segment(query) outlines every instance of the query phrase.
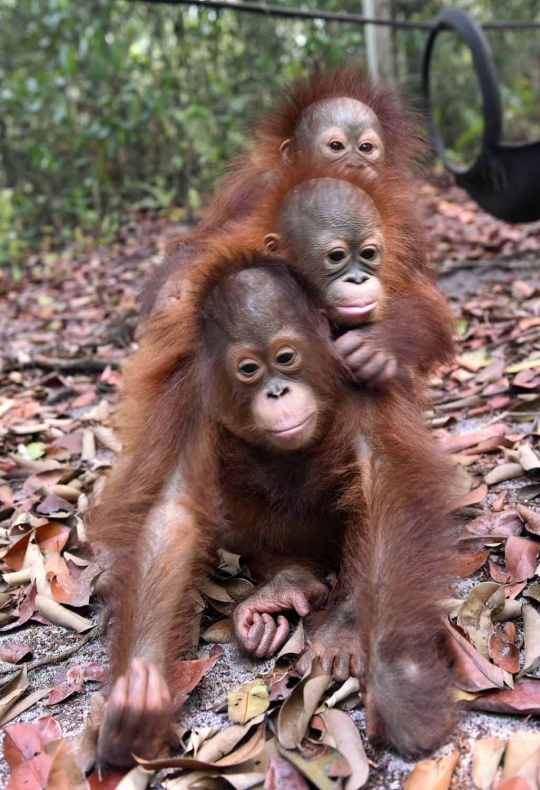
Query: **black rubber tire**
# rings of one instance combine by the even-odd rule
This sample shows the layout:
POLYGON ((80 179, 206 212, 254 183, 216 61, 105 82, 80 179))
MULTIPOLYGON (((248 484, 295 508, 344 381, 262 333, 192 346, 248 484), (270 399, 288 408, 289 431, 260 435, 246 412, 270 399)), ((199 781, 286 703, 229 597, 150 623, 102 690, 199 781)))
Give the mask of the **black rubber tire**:
POLYGON ((444 162, 446 168, 455 174, 463 174, 473 169, 492 149, 497 147, 500 141, 502 130, 502 108, 496 70, 494 65, 490 46, 482 30, 467 13, 458 9, 449 8, 440 13, 434 20, 435 29, 429 35, 424 52, 422 71, 422 86, 423 102, 433 140, 438 154, 444 162), (459 33, 465 43, 470 49, 482 96, 484 127, 482 147, 477 159, 472 165, 462 168, 451 162, 446 154, 444 144, 433 116, 429 80, 430 64, 437 35, 443 30, 453 30, 459 33))

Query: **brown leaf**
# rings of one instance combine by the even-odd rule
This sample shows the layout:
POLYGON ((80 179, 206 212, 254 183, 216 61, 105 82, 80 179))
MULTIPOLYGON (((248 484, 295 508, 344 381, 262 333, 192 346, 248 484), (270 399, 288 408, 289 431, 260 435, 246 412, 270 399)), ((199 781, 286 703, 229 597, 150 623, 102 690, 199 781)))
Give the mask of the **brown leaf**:
POLYGON ((493 436, 502 436, 510 432, 508 427, 503 423, 495 423, 493 425, 470 432, 451 436, 447 436, 440 440, 440 446, 444 452, 453 453, 468 449, 493 436))
POLYGON ((280 757, 272 757, 265 779, 264 790, 304 790, 309 790, 309 786, 303 777, 289 761, 280 757))
POLYGON ((486 537, 494 535, 498 537, 505 537, 516 536, 521 533, 522 527, 522 523, 518 512, 521 505, 517 507, 498 513, 497 512, 478 517, 467 524, 463 531, 473 536, 486 537))
POLYGON ((347 760, 352 770, 351 774, 344 782, 344 790, 359 790, 366 784, 369 774, 369 765, 359 731, 355 724, 346 713, 336 709, 330 709, 321 714, 328 732, 332 737, 338 750, 347 760))
POLYGON ((92 584, 89 580, 82 578, 75 578, 68 573, 63 573, 54 577, 51 582, 51 592, 55 600, 59 603, 67 604, 74 607, 82 607, 88 605, 92 591, 92 584))
POLYGON ((540 758, 540 733, 522 730, 518 730, 513 732, 506 750, 504 762, 502 779, 505 781, 518 776, 524 779, 531 787, 536 788, 540 758))
POLYGON ((488 659, 488 643, 495 627, 491 619, 492 611, 504 603, 504 591, 494 582, 483 582, 472 588, 458 613, 457 622, 458 626, 463 629, 473 645, 484 657, 488 659))
POLYGON ((473 762, 472 775, 474 786, 480 790, 491 790, 503 754, 506 747, 506 741, 495 737, 488 737, 475 741, 473 748, 473 762))
POLYGON ((280 743, 276 742, 277 751, 296 767, 320 790, 337 790, 342 786, 341 782, 332 780, 350 776, 351 770, 348 761, 335 749, 327 745, 313 743, 306 739, 301 743, 300 750, 287 750, 280 743))
POLYGON ((67 543, 71 534, 71 528, 58 522, 50 522, 36 528, 35 533, 35 539, 41 550, 49 552, 61 552, 67 543))
POLYGON ((62 739, 59 743, 54 755, 49 771, 46 790, 85 790, 86 784, 84 776, 77 764, 70 742, 62 739))
POLYGON ((53 494, 49 494, 36 508, 36 511, 41 514, 54 517, 65 517, 73 513, 75 509, 73 505, 68 502, 64 499, 53 494))
POLYGON ((465 701, 464 706, 469 709, 497 713, 540 716, 540 680, 521 679, 516 682, 514 689, 505 689, 480 695, 474 699, 465 701))
POLYGON ((173 685, 175 689, 175 704, 179 707, 186 701, 190 693, 198 684, 207 671, 213 667, 216 662, 223 653, 223 648, 216 645, 211 649, 209 654, 206 658, 189 661, 176 661, 173 668, 173 674, 174 678, 173 685))
POLYGON ((64 435, 53 440, 52 445, 56 447, 61 447, 69 451, 70 455, 80 455, 82 448, 82 431, 77 431, 72 433, 64 435))
POLYGON ((54 754, 45 754, 44 749, 45 744, 39 728, 31 724, 21 723, 6 726, 3 747, 4 757, 11 771, 11 776, 5 790, 21 790, 26 787, 30 790, 47 787, 47 781, 54 758, 54 754))
POLYGON ((284 703, 279 712, 278 718, 277 735, 279 743, 286 749, 293 749, 297 747, 305 736, 310 719, 317 708, 322 695, 331 684, 331 677, 322 671, 316 660, 310 671, 294 689, 292 694, 284 703))
POLYGON ((518 647, 510 641, 504 630, 499 625, 491 636, 489 642, 489 656, 498 667, 512 674, 517 673, 519 669, 520 652, 518 647))
POLYGON ((27 622, 33 615, 36 609, 36 603, 37 591, 36 584, 32 583, 23 591, 22 600, 19 604, 19 617, 13 622, 1 627, 0 632, 11 630, 27 622))
POLYGON ((502 482, 522 476, 524 474, 524 470, 520 463, 504 463, 497 466, 484 476, 485 483, 488 485, 495 485, 502 482))
POLYGON ((450 637, 449 644, 455 663, 454 668, 458 687, 466 691, 474 692, 492 688, 504 688, 504 676, 502 670, 492 664, 473 647, 450 623, 445 622, 450 637))
POLYGON ((461 553, 452 558, 452 562, 451 569, 453 574, 458 576, 461 578, 466 578, 474 573, 484 565, 489 555, 489 552, 475 552, 473 553, 461 553))
POLYGON ((226 644, 234 642, 235 637, 234 628, 231 618, 226 618, 210 625, 205 631, 201 633, 201 637, 208 643, 226 644))
POLYGON ((23 643, 15 642, 9 640, 5 640, 0 645, 0 660, 9 663, 15 664, 24 658, 32 655, 32 649, 27 645, 23 643))
POLYGON ((522 504, 517 504, 517 513, 524 523, 527 531, 532 534, 539 535, 540 537, 540 514, 535 511, 531 508, 529 508, 522 504))
POLYGON ((459 760, 459 751, 455 748, 451 753, 438 760, 425 760, 418 763, 408 778, 405 784, 405 790, 448 790, 451 782, 454 771, 459 760))
POLYGON ((487 484, 483 483, 466 494, 460 497, 454 501, 453 506, 456 510, 460 508, 467 507, 483 502, 488 493, 488 489, 487 484))
POLYGON ((505 557, 509 578, 510 583, 525 581, 535 575, 537 555, 540 548, 540 544, 526 539, 512 536, 507 541, 505 549, 505 557))
POLYGON ((530 604, 524 604, 522 609, 524 629, 525 662, 524 664, 523 673, 532 673, 540 664, 540 613, 530 604))

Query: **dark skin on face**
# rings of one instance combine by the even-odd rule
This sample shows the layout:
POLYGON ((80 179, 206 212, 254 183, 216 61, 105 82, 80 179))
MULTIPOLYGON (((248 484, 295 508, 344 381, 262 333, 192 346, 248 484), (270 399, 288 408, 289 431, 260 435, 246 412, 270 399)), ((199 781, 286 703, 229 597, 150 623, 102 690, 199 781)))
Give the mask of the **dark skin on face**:
MULTIPOLYGON (((266 235, 265 242, 269 249, 279 252, 284 248, 292 257, 301 273, 315 290, 335 324, 348 329, 366 324, 375 319, 384 296, 379 278, 384 261, 384 241, 382 220, 371 198, 360 189, 345 181, 324 178, 310 180, 293 189, 284 200, 278 224, 278 232, 266 235)), ((394 378, 397 369, 396 360, 390 351, 370 342, 366 330, 344 333, 336 342, 336 346, 358 381, 379 388, 394 378)))
POLYGON ((206 337, 212 337, 216 347, 222 346, 225 338, 227 347, 216 362, 229 386, 223 386, 216 401, 219 422, 234 435, 248 443, 272 450, 288 452, 306 448, 315 441, 320 433, 323 419, 321 399, 307 376, 308 361, 316 354, 316 350, 289 314, 285 316, 280 300, 285 296, 266 271, 254 269, 239 273, 235 278, 236 299, 225 302, 207 320, 206 337))
POLYGON ((295 155, 301 154, 315 162, 323 162, 335 165, 336 171, 344 173, 361 168, 369 176, 375 178, 384 164, 384 147, 382 137, 382 129, 376 115, 368 106, 357 100, 345 97, 316 102, 307 109, 291 138, 284 141, 281 147, 282 158, 286 161, 294 161, 295 155))

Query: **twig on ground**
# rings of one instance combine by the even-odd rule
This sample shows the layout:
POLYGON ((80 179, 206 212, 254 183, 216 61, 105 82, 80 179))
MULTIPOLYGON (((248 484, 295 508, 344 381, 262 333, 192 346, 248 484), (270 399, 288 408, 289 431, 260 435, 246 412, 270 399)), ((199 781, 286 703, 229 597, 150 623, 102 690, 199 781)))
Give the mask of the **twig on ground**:
MULTIPOLYGON (((80 650, 84 646, 103 634, 107 620, 107 616, 105 612, 100 615, 97 625, 75 644, 60 653, 50 656, 46 656, 35 660, 27 664, 27 672, 30 672, 41 667, 60 662, 69 658, 80 650)), ((2 684, 6 685, 18 675, 19 669, 8 674, 2 677, 2 684)), ((4 671, 0 670, 0 675, 4 675, 4 671)))

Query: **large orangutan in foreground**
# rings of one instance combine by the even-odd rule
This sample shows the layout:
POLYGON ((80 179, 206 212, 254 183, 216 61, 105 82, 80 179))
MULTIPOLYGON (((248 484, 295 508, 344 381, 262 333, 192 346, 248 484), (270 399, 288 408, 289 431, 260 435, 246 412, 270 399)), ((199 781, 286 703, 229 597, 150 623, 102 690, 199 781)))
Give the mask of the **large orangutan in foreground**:
POLYGON ((389 390, 374 393, 357 389, 330 342, 328 323, 282 264, 255 255, 238 263, 251 269, 221 280, 203 305, 199 341, 192 354, 175 364, 175 348, 183 346, 185 304, 180 300, 156 314, 131 365, 131 416, 139 408, 138 443, 128 445, 128 454, 115 472, 90 522, 90 536, 102 556, 115 617, 112 647, 112 683, 98 739, 100 761, 123 765, 131 762, 131 753, 153 756, 166 736, 172 713, 172 661, 190 648, 194 610, 192 592, 204 578, 214 549, 220 545, 245 555, 261 583, 239 607, 234 618, 240 641, 257 655, 271 655, 287 637, 288 624, 282 613, 293 609, 305 616, 309 650, 337 680, 353 675, 362 678, 369 736, 389 742, 410 755, 439 746, 454 724, 439 603, 446 580, 451 539, 448 523, 448 492, 452 471, 431 441, 421 412, 396 382, 389 390), (343 591, 327 608, 324 575, 331 570, 343 577, 343 591))

